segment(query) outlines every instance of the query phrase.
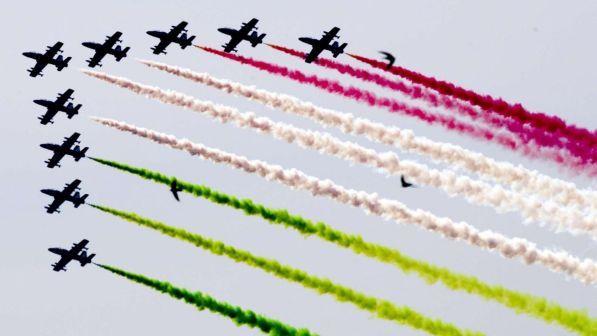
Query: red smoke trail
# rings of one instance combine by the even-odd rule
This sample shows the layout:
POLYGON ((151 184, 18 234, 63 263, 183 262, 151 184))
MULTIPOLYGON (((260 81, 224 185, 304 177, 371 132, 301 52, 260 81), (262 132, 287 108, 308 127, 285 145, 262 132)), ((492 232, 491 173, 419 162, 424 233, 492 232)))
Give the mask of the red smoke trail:
MULTIPOLYGON (((436 94, 420 87, 389 79, 378 74, 330 59, 319 57, 314 63, 323 67, 336 70, 341 73, 397 91, 415 99, 421 99, 433 106, 441 106, 458 112, 475 120, 480 119, 497 129, 501 129, 505 126, 509 131, 517 135, 523 143, 534 141, 541 146, 556 148, 564 148, 585 163, 592 163, 597 162, 597 148, 590 147, 583 143, 562 141, 563 136, 559 130, 555 132, 547 132, 543 129, 528 127, 518 120, 493 113, 481 113, 467 103, 462 102, 451 96, 440 94, 436 94)), ((272 48, 302 59, 306 54, 300 51, 281 46, 268 44, 272 48)))
POLYGON ((206 51, 256 68, 273 74, 283 76, 305 84, 309 84, 332 93, 344 96, 373 106, 386 107, 389 111, 412 116, 431 124, 440 124, 449 129, 470 135, 477 138, 494 141, 510 149, 519 150, 524 154, 533 157, 544 157, 577 169, 577 162, 567 154, 560 151, 553 152, 537 150, 532 142, 523 142, 509 134, 499 134, 495 132, 459 121, 455 118, 441 115, 431 114, 417 107, 412 107, 390 98, 380 97, 369 91, 350 86, 346 87, 334 80, 323 79, 313 75, 307 75, 298 70, 292 70, 285 67, 217 50, 212 48, 196 46, 206 51))
POLYGON ((435 90, 440 93, 463 100, 487 110, 492 111, 506 117, 515 119, 522 123, 528 123, 549 133, 554 133, 571 141, 584 144, 587 148, 592 149, 597 146, 597 132, 573 125, 569 125, 563 120, 555 116, 550 116, 543 113, 531 112, 527 110, 520 104, 511 104, 501 99, 494 98, 489 95, 482 95, 447 82, 436 79, 399 66, 392 66, 389 70, 385 63, 376 60, 353 54, 348 55, 354 58, 377 68, 385 70, 416 83, 435 90))

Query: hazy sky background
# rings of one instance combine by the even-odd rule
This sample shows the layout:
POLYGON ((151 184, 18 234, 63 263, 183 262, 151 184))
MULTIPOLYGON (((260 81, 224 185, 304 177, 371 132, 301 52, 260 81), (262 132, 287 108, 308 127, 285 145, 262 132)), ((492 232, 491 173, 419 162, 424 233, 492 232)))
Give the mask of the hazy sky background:
MULTIPOLYGON (((49 170, 43 163, 51 153, 38 147, 39 143, 56 142, 78 130, 83 145, 91 147, 89 154, 154 169, 310 218, 398 249, 411 256, 496 284, 550 298, 570 308, 585 308, 593 316, 597 316, 596 290, 535 265, 530 267, 408 225, 385 221, 355 209, 271 182, 94 124, 88 116, 110 117, 173 134, 228 151, 288 167, 296 167, 321 178, 330 178, 344 186, 373 192, 434 213, 513 236, 525 237, 547 248, 563 248, 579 256, 597 258, 596 243, 588 238, 553 233, 534 224, 524 225, 518 213, 498 214, 489 207, 472 206, 460 197, 452 198, 433 188, 400 189, 398 177, 387 177, 365 166, 356 165, 229 125, 223 125, 195 113, 152 101, 80 74, 92 52, 80 44, 84 41, 103 41, 106 35, 122 30, 124 46, 131 46, 130 56, 119 63, 108 57, 100 70, 228 105, 311 129, 323 129, 312 122, 144 67, 135 57, 164 61, 277 92, 285 92, 316 104, 406 128, 435 140, 451 142, 590 187, 595 181, 566 175, 551 163, 529 160, 489 143, 484 143, 341 98, 228 61, 194 48, 169 47, 167 55, 154 56, 149 49, 158 41, 144 33, 148 30, 164 30, 185 19, 197 43, 218 47, 228 39, 215 30, 220 27, 238 27, 242 21, 258 17, 260 31, 268 34, 264 41, 307 50, 297 37, 318 35, 336 25, 348 51, 374 57, 379 49, 395 53, 398 64, 524 105, 532 110, 544 111, 590 129, 596 128, 597 82, 595 35, 597 28, 597 4, 593 1, 552 2, 542 1, 412 1, 358 2, 304 1, 298 2, 234 1, 101 1, 91 2, 61 1, 39 2, 12 2, 4 7, 0 27, 4 33, 0 62, 3 77, 0 98, 3 114, 1 129, 3 190, 0 201, 3 230, 0 236, 0 334, 9 335, 260 335, 257 330, 236 326, 227 319, 195 308, 94 267, 71 264, 67 272, 54 273, 49 266, 58 259, 47 251, 48 246, 66 247, 86 237, 97 260, 211 294, 217 298, 324 335, 419 335, 423 333, 375 317, 352 306, 228 259, 209 254, 190 245, 132 225, 85 206, 75 209, 67 203, 60 214, 47 215, 42 208, 51 200, 38 189, 60 187, 78 177, 90 201, 145 215, 277 260, 443 320, 491 335, 569 335, 566 331, 473 296, 447 290, 441 285, 429 286, 417 277, 314 238, 307 238, 257 218, 183 194, 181 203, 174 202, 166 187, 84 160, 77 163, 66 157, 61 168, 49 170), (64 42, 64 55, 73 57, 69 67, 60 73, 48 67, 43 78, 30 78, 26 71, 34 62, 20 55, 25 51, 39 51, 59 40, 64 42), (76 103, 82 103, 81 114, 70 120, 59 114, 54 125, 41 126, 36 118, 44 112, 32 99, 51 98, 72 87, 76 103)), ((264 45, 255 48, 242 44, 239 53, 372 89, 387 96, 392 93, 281 54, 264 45)), ((330 129, 331 133, 377 149, 398 151, 400 157, 427 160, 330 129)), ((362 66, 344 54, 337 59, 362 66)))

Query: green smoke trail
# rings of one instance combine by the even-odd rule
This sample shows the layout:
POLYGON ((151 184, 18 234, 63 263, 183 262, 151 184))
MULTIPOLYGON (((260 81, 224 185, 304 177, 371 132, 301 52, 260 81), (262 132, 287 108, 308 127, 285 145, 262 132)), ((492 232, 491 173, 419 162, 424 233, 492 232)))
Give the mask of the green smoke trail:
MULTIPOLYGON (((287 210, 269 208, 263 205, 255 203, 249 199, 239 199, 233 196, 216 191, 208 187, 178 180, 177 183, 184 191, 215 203, 228 206, 242 211, 248 215, 259 216, 274 224, 280 224, 296 230, 305 235, 314 235, 342 247, 351 249, 355 252, 395 266, 407 273, 414 273, 430 284, 440 282, 452 290, 463 291, 499 303, 520 313, 528 314, 549 323, 555 323, 581 335, 588 336, 597 335, 597 319, 591 318, 585 311, 569 309, 547 299, 523 293, 498 286, 488 284, 474 277, 453 272, 446 268, 437 266, 406 256, 399 251, 385 246, 364 241, 360 236, 347 234, 341 231, 337 230, 322 222, 315 223, 300 216, 289 214, 287 210)), ((158 172, 104 159, 91 158, 99 163, 160 183, 168 185, 176 178, 167 176, 158 172)))
POLYGON ((177 287, 168 282, 158 280, 147 277, 143 275, 130 272, 108 265, 104 265, 98 264, 99 267, 126 278, 134 282, 148 286, 158 291, 169 295, 174 298, 185 301, 187 303, 195 306, 200 310, 206 309, 229 318, 234 321, 237 325, 245 325, 259 329, 265 333, 274 336, 316 336, 307 329, 297 329, 281 322, 258 314, 250 310, 246 310, 217 300, 210 296, 198 291, 192 292, 183 288, 177 287))
POLYGON ((329 294, 335 297, 338 301, 349 302, 362 309, 370 312, 381 318, 389 320, 421 330, 433 335, 458 336, 484 335, 483 334, 460 329, 451 324, 436 319, 432 319, 421 314, 406 306, 397 306, 388 301, 369 296, 347 287, 336 284, 327 279, 313 276, 303 271, 282 264, 275 260, 256 256, 246 251, 234 248, 225 244, 179 228, 170 226, 158 221, 143 217, 135 213, 123 211, 104 206, 89 204, 95 208, 141 226, 153 229, 176 239, 190 243, 211 253, 228 257, 237 262, 241 262, 263 270, 280 278, 295 282, 312 289, 322 294, 329 294))

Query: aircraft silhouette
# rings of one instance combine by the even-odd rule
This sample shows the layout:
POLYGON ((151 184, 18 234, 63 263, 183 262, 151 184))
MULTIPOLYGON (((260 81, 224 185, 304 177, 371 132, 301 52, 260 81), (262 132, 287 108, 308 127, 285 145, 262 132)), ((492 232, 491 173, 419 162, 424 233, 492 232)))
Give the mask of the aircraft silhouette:
POLYGON ((75 161, 79 161, 81 158, 85 157, 88 147, 81 149, 79 145, 80 141, 78 139, 80 134, 76 132, 69 137, 65 137, 63 142, 61 145, 48 143, 40 144, 40 147, 53 151, 53 155, 50 159, 45 161, 47 168, 60 167, 59 163, 62 158, 67 155, 72 156, 75 161), (70 148, 74 146, 74 148, 70 148))
POLYGON ((51 189, 42 189, 41 192, 54 198, 54 200, 48 205, 45 208, 49 214, 56 212, 59 213, 59 208, 64 202, 68 201, 72 203, 76 209, 82 204, 84 204, 88 194, 81 196, 78 190, 80 190, 79 185, 82 182, 76 178, 74 181, 69 184, 66 184, 62 191, 51 189))
POLYGON ((254 17, 253 19, 246 23, 243 22, 240 29, 236 30, 231 28, 219 28, 218 31, 231 37, 230 41, 222 46, 225 52, 234 52, 238 51, 235 48, 244 40, 249 41, 253 48, 262 43, 263 43, 263 39, 267 34, 258 34, 256 24, 260 21, 254 17))
POLYGON ((92 262, 92 260, 95 254, 87 255, 87 249, 86 245, 90 242, 86 239, 82 239, 79 243, 73 243, 73 246, 69 250, 61 248, 48 248, 49 251, 60 256, 60 260, 52 265, 54 271, 58 272, 61 271, 66 271, 66 266, 69 262, 74 260, 79 262, 82 267, 92 262))
POLYGON ((383 56, 384 54, 384 59, 388 61, 388 63, 386 67, 386 69, 390 69, 393 65, 395 61, 395 58, 391 53, 383 51, 379 51, 383 56))
POLYGON ((402 188, 406 188, 415 186, 413 184, 406 181, 403 174, 402 176, 401 174, 401 180, 400 178, 402 188))
POLYGON ((27 70, 31 77, 43 76, 42 71, 48 64, 54 65, 57 69, 59 71, 68 66, 68 63, 71 59, 71 57, 64 58, 62 55, 56 55, 64 52, 61 50, 63 43, 59 41, 52 46, 47 46, 46 50, 43 54, 35 52, 25 52, 22 54, 26 57, 34 59, 36 63, 33 67, 27 70))
POLYGON ((123 36, 121 32, 117 31, 111 36, 106 36, 106 40, 102 43, 88 42, 83 42, 82 45, 95 51, 95 55, 86 61, 91 68, 98 66, 103 66, 100 62, 103 58, 109 54, 114 56, 117 62, 120 62, 121 59, 127 56, 127 52, 130 50, 130 46, 123 49, 120 45, 116 45, 117 43, 121 43, 120 37, 123 36))
POLYGON ((74 90, 69 88, 63 93, 59 93, 55 101, 52 101, 40 99, 32 101, 36 104, 46 107, 47 109, 46 113, 42 116, 38 117, 41 124, 45 125, 49 123, 53 123, 53 118, 58 112, 62 112, 66 113, 69 119, 70 119, 77 114, 82 105, 78 103, 75 107, 70 101, 73 100, 72 95, 74 92, 74 90))
POLYGON ((310 63, 317 59, 320 53, 326 50, 332 52, 334 58, 343 53, 347 43, 343 43, 341 46, 337 41, 332 40, 340 38, 337 35, 340 29, 337 27, 333 27, 329 32, 325 31, 321 39, 318 40, 313 38, 303 37, 299 38, 300 41, 308 44, 312 46, 312 49, 306 57, 305 60, 306 63, 310 63))
POLYGON ((174 179, 171 184, 170 186, 170 190, 177 201, 180 201, 178 193, 184 189, 182 187, 178 186, 176 179, 174 179))
POLYGON ((182 49, 184 49, 192 44, 192 42, 195 36, 187 37, 187 29, 185 29, 188 23, 183 21, 177 25, 172 27, 169 32, 157 31, 147 31, 146 33, 149 35, 160 39, 160 42, 155 46, 150 49, 157 55, 162 54, 166 54, 165 49, 172 43, 179 44, 182 49))

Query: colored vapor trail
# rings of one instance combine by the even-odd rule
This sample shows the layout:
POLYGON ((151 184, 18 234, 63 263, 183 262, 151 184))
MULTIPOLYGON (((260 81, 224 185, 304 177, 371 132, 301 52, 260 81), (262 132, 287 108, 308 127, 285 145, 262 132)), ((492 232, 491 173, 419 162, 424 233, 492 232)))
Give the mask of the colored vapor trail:
POLYGON ((550 177, 507 162, 499 162, 480 153, 471 151, 452 144, 433 141, 423 137, 415 136, 411 130, 403 130, 397 127, 385 125, 365 119, 356 117, 349 113, 343 113, 319 107, 289 95, 271 92, 235 82, 216 78, 206 73, 200 73, 168 64, 144 60, 140 60, 143 64, 201 84, 207 85, 231 94, 248 98, 270 107, 311 119, 325 126, 336 127, 346 133, 356 135, 363 135, 373 141, 395 146, 403 150, 429 157, 435 161, 462 168, 479 175, 480 177, 510 186, 516 190, 530 194, 535 194, 548 199, 552 199, 564 206, 577 206, 581 208, 589 207, 592 212, 597 209, 597 194, 593 191, 577 189, 573 183, 550 177))
POLYGON ((565 138, 569 140, 562 145, 572 150, 586 161, 585 163, 593 164, 597 163, 597 132, 586 129, 572 124, 568 124, 563 120, 555 116, 550 116, 543 113, 531 112, 526 109, 520 104, 511 104, 500 99, 494 98, 489 95, 483 95, 448 82, 439 80, 396 65, 386 70, 386 64, 376 60, 353 54, 348 54, 353 58, 377 68, 382 69, 448 96, 454 97, 505 117, 514 119, 523 124, 528 124, 545 132, 553 135, 553 139, 565 138))
POLYGON ((243 113, 232 107, 214 104, 174 91, 166 91, 159 88, 138 83, 127 79, 98 72, 85 71, 86 74, 130 90, 134 92, 165 103, 187 108, 211 117, 223 123, 232 123, 239 127, 248 128, 300 146, 357 163, 362 163, 394 175, 406 175, 417 183, 432 186, 443 190, 451 196, 461 195, 472 204, 490 206, 500 212, 520 211, 526 221, 539 221, 551 223, 553 227, 575 233, 586 233, 597 236, 597 215, 585 214, 574 208, 561 207, 550 201, 541 201, 523 194, 508 190, 498 185, 491 185, 482 181, 474 180, 467 176, 459 175, 449 170, 437 170, 416 162, 401 159, 393 152, 380 153, 352 142, 343 141, 326 133, 315 132, 295 127, 288 124, 273 121, 265 117, 258 117, 252 113, 243 113))
POLYGON ((278 321, 228 303, 219 301, 210 296, 198 291, 193 292, 183 288, 178 287, 168 282, 150 278, 143 275, 130 272, 113 266, 98 264, 98 266, 112 273, 125 278, 133 282, 147 286, 155 290, 192 305, 201 310, 205 309, 230 319, 238 325, 243 325, 260 330, 264 333, 269 335, 290 336, 315 336, 315 334, 306 329, 298 329, 278 321))
MULTIPOLYGON (((422 100, 434 107, 444 107, 450 109, 454 109, 464 115, 471 117, 479 117, 480 113, 472 106, 448 96, 437 94, 433 91, 421 86, 411 85, 405 82, 386 78, 376 73, 354 67, 348 64, 319 56, 313 63, 326 68, 335 70, 343 74, 347 74, 351 76, 401 93, 411 98, 422 100)), ((304 59, 306 55, 304 52, 282 46, 271 44, 267 44, 272 48, 297 58, 304 59)))
POLYGON ((374 314, 380 318, 388 320, 420 330, 432 335, 483 335, 483 334, 457 328, 453 325, 437 319, 432 319, 421 314, 406 306, 397 306, 389 301, 369 296, 344 286, 335 283, 327 279, 313 276, 301 270, 279 263, 278 261, 257 256, 245 251, 185 230, 167 225, 161 222, 146 218, 131 212, 127 212, 99 205, 92 205, 92 207, 143 227, 150 228, 173 238, 190 243, 211 253, 228 257, 233 260, 262 270, 275 276, 301 285, 314 290, 321 294, 328 294, 341 302, 349 302, 361 309, 374 314))
POLYGON ((317 196, 326 196, 338 202, 360 208, 366 212, 402 223, 414 224, 424 229, 442 234, 445 238, 464 241, 472 245, 485 249, 496 251, 506 258, 521 258, 527 264, 539 263, 553 271, 567 274, 585 283, 597 283, 597 264, 591 259, 580 260, 566 252, 538 249, 535 244, 521 238, 509 238, 503 235, 489 230, 481 231, 464 222, 455 222, 445 217, 438 217, 426 211, 410 209, 398 201, 380 198, 376 194, 344 188, 330 180, 322 180, 304 173, 296 169, 287 169, 258 160, 250 160, 245 157, 204 146, 185 139, 180 140, 173 136, 110 119, 93 118, 93 120, 103 125, 146 138, 173 148, 186 151, 190 154, 217 163, 223 163, 237 169, 258 175, 268 180, 272 180, 286 185, 294 189, 306 190, 317 196))
POLYGON ((395 99, 384 97, 379 97, 372 92, 351 86, 347 88, 337 81, 320 78, 314 75, 307 75, 298 70, 292 70, 285 67, 237 55, 227 53, 207 47, 199 47, 199 48, 216 55, 236 61, 242 64, 246 64, 261 70, 277 75, 292 79, 301 83, 312 85, 331 93, 339 95, 373 106, 386 108, 391 112, 398 113, 416 118, 430 124, 439 124, 448 129, 472 136, 479 139, 494 141, 510 149, 517 149, 524 145, 515 138, 504 134, 497 134, 493 131, 480 127, 462 122, 453 117, 430 113, 420 108, 409 106, 395 99))
POLYGON ((430 284, 440 282, 451 290, 462 291, 499 303, 519 313, 527 314, 549 323, 553 322, 581 335, 590 335, 597 327, 597 319, 592 318, 584 311, 569 309, 543 298, 508 289, 501 286, 490 285, 472 276, 457 273, 449 270, 405 255, 398 250, 363 240, 360 236, 349 234, 336 229, 323 222, 315 222, 295 214, 291 214, 287 210, 271 208, 248 199, 240 199, 232 195, 215 190, 207 186, 190 183, 174 177, 167 176, 159 172, 122 163, 98 158, 90 158, 98 163, 168 186, 176 179, 177 184, 183 191, 217 204, 227 206, 241 211, 248 216, 258 216, 273 224, 291 228, 304 235, 310 236, 314 235, 328 242, 344 248, 350 249, 354 252, 394 266, 406 273, 413 273, 430 284))

